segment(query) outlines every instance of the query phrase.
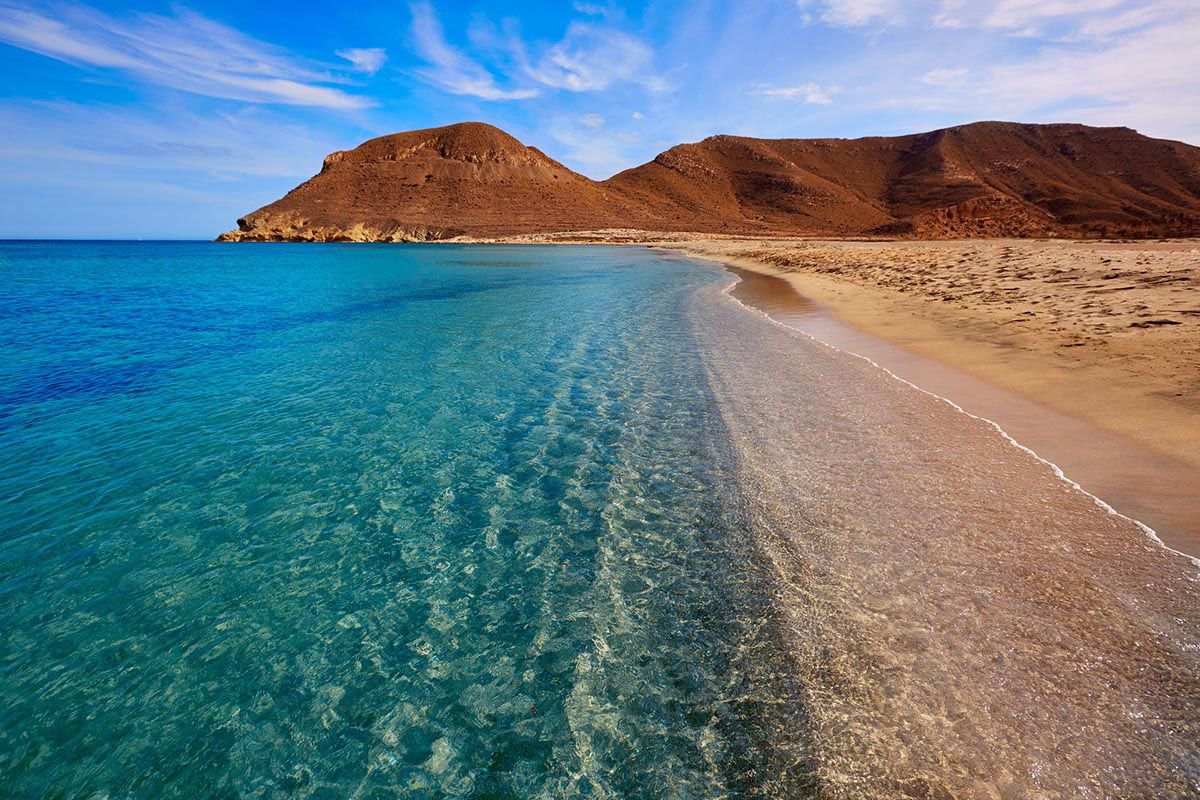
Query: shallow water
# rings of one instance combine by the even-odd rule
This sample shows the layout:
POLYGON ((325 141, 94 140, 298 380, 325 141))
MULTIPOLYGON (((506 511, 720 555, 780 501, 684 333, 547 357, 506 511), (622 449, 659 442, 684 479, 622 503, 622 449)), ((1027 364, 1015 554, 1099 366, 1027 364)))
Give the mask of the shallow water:
POLYGON ((0 257, 0 782, 11 796, 534 797, 1187 796, 1200 788, 1200 607, 1193 569, 1078 493, 986 428, 860 362, 784 330, 724 296, 728 275, 695 262, 633 248, 299 245, 4 243, 0 257))
POLYGON ((710 795, 753 783, 773 742, 759 733, 763 719, 800 714, 727 699, 727 687, 754 674, 742 650, 773 646, 754 553, 733 521, 717 418, 681 313, 688 294, 717 274, 630 250, 425 247, 225 247, 202 244, 8 244, 0 252, 4 267, 0 412, 0 618, 0 774, 13 795, 185 796, 413 792, 447 796, 710 795))

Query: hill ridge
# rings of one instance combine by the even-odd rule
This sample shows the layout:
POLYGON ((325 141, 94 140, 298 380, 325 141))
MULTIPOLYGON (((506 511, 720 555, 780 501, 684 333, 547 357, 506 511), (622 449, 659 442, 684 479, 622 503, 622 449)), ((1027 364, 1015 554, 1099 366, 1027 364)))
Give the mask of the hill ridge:
POLYGON ((722 134, 668 148, 648 162, 599 181, 589 179, 489 123, 470 122, 384 135, 326 157, 319 172, 278 200, 239 219, 238 228, 217 238, 230 241, 421 241, 465 235, 482 237, 610 228, 760 235, 955 237, 1118 236, 1151 237, 1200 235, 1200 147, 1146 137, 1127 127, 982 121, 930 131, 889 137, 768 139, 722 134))

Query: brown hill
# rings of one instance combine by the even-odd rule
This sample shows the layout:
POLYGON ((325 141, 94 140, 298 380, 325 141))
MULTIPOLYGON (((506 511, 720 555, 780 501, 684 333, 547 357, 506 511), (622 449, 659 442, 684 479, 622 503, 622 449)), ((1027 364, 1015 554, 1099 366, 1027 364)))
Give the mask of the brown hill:
POLYGON ((327 157, 320 173, 281 199, 238 220, 239 229, 222 235, 225 240, 402 241, 610 228, 755 234, 838 235, 897 235, 921 238, 1070 235, 1172 236, 1200 235, 1200 147, 1144 137, 1131 129, 983 122, 916 135, 854 139, 758 139, 723 135, 672 148, 646 164, 599 182, 583 177, 491 125, 466 123, 381 137, 327 157))
POLYGON ((371 240, 404 241, 434 239, 465 233, 487 235, 534 230, 568 230, 583 227, 609 227, 635 213, 621 197, 612 196, 604 186, 574 172, 495 127, 481 123, 462 123, 445 127, 396 134, 373 139, 350 151, 338 151, 326 157, 321 172, 277 201, 238 220, 239 230, 225 234, 223 238, 262 240, 371 240))

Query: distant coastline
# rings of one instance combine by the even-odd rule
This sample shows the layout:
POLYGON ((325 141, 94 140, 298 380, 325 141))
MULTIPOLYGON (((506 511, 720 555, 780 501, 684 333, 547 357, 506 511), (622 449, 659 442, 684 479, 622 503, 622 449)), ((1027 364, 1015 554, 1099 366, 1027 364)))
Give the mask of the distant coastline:
MULTIPOLYGON (((759 139, 722 135, 670 148, 648 163, 595 182, 489 124, 470 122, 383 136, 326 157, 318 174, 275 202, 246 215, 220 242, 485 242, 649 244, 780 276, 859 330, 1086 424, 1169 463, 1134 471, 1141 476, 1176 474, 1176 501, 1160 503, 1168 529, 1188 532, 1186 550, 1200 552, 1200 512, 1189 511, 1200 475, 1199 311, 1188 299, 1200 279, 1200 227, 1200 147, 1146 137, 1129 128, 985 121, 912 135, 853 139, 759 139)), ((1083 454, 1102 436, 1080 431, 1066 453, 1083 454)), ((1085 476, 1097 457, 1079 455, 1085 476)))

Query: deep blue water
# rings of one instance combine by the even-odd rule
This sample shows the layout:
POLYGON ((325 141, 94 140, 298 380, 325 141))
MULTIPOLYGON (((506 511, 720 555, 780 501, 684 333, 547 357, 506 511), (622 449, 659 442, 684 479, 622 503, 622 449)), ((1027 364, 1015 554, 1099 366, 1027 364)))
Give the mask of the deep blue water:
POLYGON ((725 438, 686 311, 694 290, 725 278, 715 270, 634 248, 0 242, 0 794, 16 797, 699 797, 805 786, 803 761, 779 741, 803 739, 801 707, 776 654, 767 577, 742 518, 725 438))

